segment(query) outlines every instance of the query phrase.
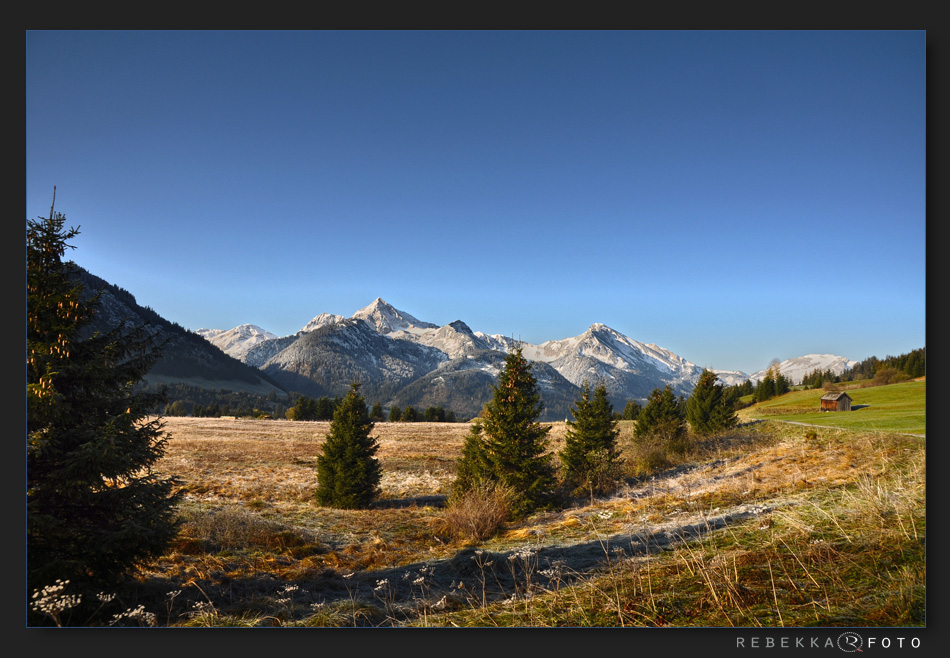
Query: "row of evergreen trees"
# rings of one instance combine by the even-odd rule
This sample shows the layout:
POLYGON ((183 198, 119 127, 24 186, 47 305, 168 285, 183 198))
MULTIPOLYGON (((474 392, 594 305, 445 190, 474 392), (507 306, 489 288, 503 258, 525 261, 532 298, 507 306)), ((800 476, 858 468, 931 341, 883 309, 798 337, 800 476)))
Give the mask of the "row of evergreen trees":
MULTIPOLYGON (((155 411, 166 416, 217 417, 226 416, 257 418, 283 418, 300 421, 328 421, 333 419, 335 411, 345 398, 324 396, 316 398, 296 393, 296 401, 288 408, 273 395, 265 396, 219 391, 212 391, 174 384, 174 401, 166 403, 155 411)), ((386 413, 381 403, 375 402, 368 413, 373 422, 438 422, 460 422, 455 412, 439 406, 430 406, 421 412, 411 405, 403 409, 394 404, 386 413)), ((142 391, 159 392, 158 388, 144 384, 139 387, 142 391)))
POLYGON ((791 390, 792 383, 779 369, 777 365, 773 365, 767 371, 765 376, 757 382, 754 388, 754 402, 763 402, 775 397, 783 395, 787 393, 791 390))
POLYGON ((925 348, 919 348, 907 353, 896 356, 887 356, 882 359, 871 357, 860 362, 842 374, 842 381, 852 381, 862 379, 875 379, 882 370, 892 369, 904 375, 908 378, 916 378, 925 376, 925 348))
MULTIPOLYGON (((486 486, 499 486, 509 492, 512 514, 518 516, 558 505, 564 495, 592 495, 608 492, 621 478, 623 461, 618 443, 618 420, 602 384, 592 389, 586 382, 572 410, 573 420, 568 421, 564 449, 556 454, 549 452, 548 427, 538 421, 544 406, 530 365, 519 346, 509 353, 493 390, 493 396, 466 438, 451 495, 455 500, 486 486)), ((318 463, 318 486, 316 497, 320 504, 338 507, 358 507, 368 505, 378 493, 381 470, 374 456, 379 444, 370 434, 374 425, 356 383, 336 412, 318 463)), ((685 449, 688 427, 698 434, 714 433, 737 424, 732 398, 711 371, 704 371, 690 399, 676 398, 670 386, 654 390, 646 405, 637 412, 636 438, 658 438, 676 449, 685 449)))
MULTIPOLYGON (((393 405, 390 409, 388 415, 388 422, 458 422, 458 419, 454 411, 445 409, 440 406, 428 406, 421 414, 411 405, 407 405, 403 410, 397 405, 393 405)), ((374 405, 374 411, 379 420, 382 420, 383 412, 381 406, 377 410, 374 405)))

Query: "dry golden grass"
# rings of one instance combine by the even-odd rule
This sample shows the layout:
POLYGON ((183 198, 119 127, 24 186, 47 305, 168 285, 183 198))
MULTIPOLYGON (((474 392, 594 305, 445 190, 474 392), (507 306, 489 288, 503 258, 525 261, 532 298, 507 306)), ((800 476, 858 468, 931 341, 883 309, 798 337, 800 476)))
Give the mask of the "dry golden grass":
MULTIPOLYGON (((187 499, 209 501, 247 501, 258 500, 273 504, 306 502, 312 497, 316 482, 316 461, 330 426, 329 422, 307 422, 280 420, 227 419, 169 417, 164 419, 166 432, 171 436, 158 470, 177 475, 182 481, 187 499)), ((384 476, 381 484, 383 498, 401 498, 441 495, 454 478, 455 462, 460 453, 468 425, 443 423, 377 423, 373 435, 379 437, 378 457, 383 467, 384 476)))
MULTIPOLYGON (((837 524, 853 523, 850 507, 884 530, 896 525, 908 542, 924 529, 913 525, 920 514, 923 453, 921 442, 912 438, 765 423, 702 441, 667 470, 645 477, 629 477, 614 495, 575 502, 558 511, 546 512, 503 526, 496 535, 476 542, 446 532, 444 502, 453 480, 469 424, 377 423, 373 434, 379 438, 379 458, 383 468, 382 499, 369 510, 339 510, 320 507, 315 503, 316 461, 330 424, 326 422, 165 417, 170 440, 157 470, 180 477, 183 494, 182 515, 187 521, 175 548, 146 569, 143 579, 157 579, 163 592, 194 582, 227 614, 241 616, 252 610, 262 618, 272 619, 279 592, 260 593, 263 575, 275 583, 294 583, 307 592, 311 604, 327 601, 331 615, 296 612, 281 623, 357 623, 338 619, 332 601, 358 603, 376 623, 394 623, 395 608, 416 602, 421 592, 394 578, 427 565, 426 587, 433 603, 446 596, 464 611, 454 584, 476 589, 469 551, 479 548, 505 567, 527 547, 579 577, 593 576, 611 563, 612 552, 648 535, 651 541, 669 541, 702 526, 755 534, 776 524, 802 535, 802 546, 812 547, 808 536, 821 521, 838 533, 837 524), (386 615, 379 619, 378 593, 373 584, 387 580, 386 615), (250 538, 245 548, 233 548, 241 536, 250 538), (351 581, 340 580, 347 573, 357 574, 351 581), (224 599, 243 601, 225 606, 224 599)), ((629 460, 637 456, 630 422, 621 426, 620 448, 629 460)), ((564 446, 565 423, 552 423, 550 449, 556 452, 564 446)), ((734 554, 730 568, 757 549, 753 542, 734 554)), ((640 569, 659 556, 637 555, 628 564, 640 569)), ((515 584, 509 573, 496 596, 509 597, 515 584)), ((547 625, 558 621, 518 618, 511 623, 547 625)), ((742 617, 700 622, 723 626, 742 617)), ((411 623, 413 613, 407 608, 398 614, 411 623)), ((223 623, 227 616, 218 616, 200 623, 223 623)), ((766 543, 762 555, 771 556, 776 548, 766 543)), ((680 561, 696 566, 688 551, 680 561)), ((481 623, 477 614, 461 623, 481 623)), ((189 589, 195 603, 204 599, 189 589)))
MULTIPOLYGON (((469 425, 465 423, 378 423, 373 434, 379 437, 378 457, 383 467, 382 496, 376 508, 369 510, 335 510, 319 507, 312 498, 316 485, 316 461, 330 423, 276 420, 165 418, 165 430, 172 436, 158 470, 181 478, 186 504, 206 506, 238 505, 317 533, 328 545, 347 548, 350 556, 362 555, 368 545, 383 564, 410 553, 400 535, 411 527, 422 555, 450 551, 453 543, 435 531, 441 521, 440 505, 455 478, 455 460, 459 457, 469 425)), ((770 440, 751 449, 757 439, 738 430, 733 437, 720 437, 702 458, 683 457, 689 463, 652 478, 630 481, 615 496, 578 503, 562 511, 533 517, 497 537, 501 543, 516 542, 541 531, 553 541, 578 539, 589 533, 589 524, 578 521, 596 513, 609 517, 598 523, 602 532, 622 532, 638 525, 679 525, 695 517, 759 501, 788 500, 815 487, 837 487, 879 474, 887 466, 880 461, 890 454, 882 438, 859 434, 850 440, 811 437, 800 428, 777 426, 768 434, 770 440)), ((550 435, 552 452, 562 449, 566 424, 554 422, 550 435)), ((622 423, 620 445, 626 454, 633 453, 632 424, 622 423)), ((841 431, 822 430, 821 437, 836 437, 841 431)))

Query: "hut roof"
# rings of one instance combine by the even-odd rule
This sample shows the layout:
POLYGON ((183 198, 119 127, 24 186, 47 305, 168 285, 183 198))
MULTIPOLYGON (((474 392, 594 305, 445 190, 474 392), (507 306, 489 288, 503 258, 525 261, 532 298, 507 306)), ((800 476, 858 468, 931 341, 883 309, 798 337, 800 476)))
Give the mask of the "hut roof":
POLYGON ((823 400, 838 400, 846 397, 850 399, 852 398, 845 392, 830 392, 825 394, 820 398, 823 400))

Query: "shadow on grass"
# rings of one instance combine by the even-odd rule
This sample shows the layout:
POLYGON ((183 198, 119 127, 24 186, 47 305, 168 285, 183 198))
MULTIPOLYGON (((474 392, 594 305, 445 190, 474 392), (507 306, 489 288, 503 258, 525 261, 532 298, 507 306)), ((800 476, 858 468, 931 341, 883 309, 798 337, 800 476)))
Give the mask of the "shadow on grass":
POLYGON ((398 509, 420 507, 428 507, 441 508, 445 507, 447 499, 447 495, 427 495, 404 498, 393 498, 376 500, 372 503, 371 508, 376 509, 398 509))

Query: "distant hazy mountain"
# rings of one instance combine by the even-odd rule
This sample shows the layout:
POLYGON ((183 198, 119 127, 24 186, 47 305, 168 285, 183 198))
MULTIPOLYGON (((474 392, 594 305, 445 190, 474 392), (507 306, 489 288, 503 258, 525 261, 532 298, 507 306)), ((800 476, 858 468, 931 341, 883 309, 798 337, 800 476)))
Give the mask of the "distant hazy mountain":
MULTIPOLYGON (((826 354, 809 354, 803 356, 784 360, 778 364, 779 371, 793 384, 799 384, 805 375, 818 369, 822 371, 830 371, 837 375, 841 374, 846 370, 854 367, 858 362, 841 356, 826 354)), ((768 373, 768 367, 752 374, 749 378, 756 382, 761 380, 768 373)))
POLYGON ((252 324, 244 324, 227 331, 214 329, 198 329, 195 333, 203 337, 227 354, 237 359, 244 361, 248 351, 255 345, 261 342, 278 338, 278 336, 252 324))

